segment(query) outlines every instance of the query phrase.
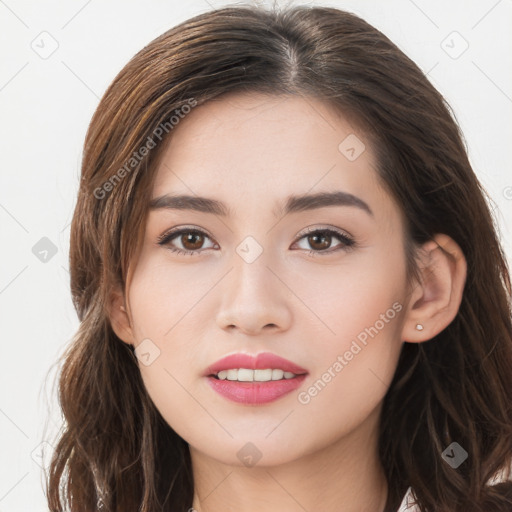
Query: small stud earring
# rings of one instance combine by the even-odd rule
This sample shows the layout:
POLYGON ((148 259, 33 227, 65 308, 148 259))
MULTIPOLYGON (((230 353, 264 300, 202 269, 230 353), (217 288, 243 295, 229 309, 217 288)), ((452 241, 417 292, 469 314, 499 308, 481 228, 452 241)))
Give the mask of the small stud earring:
POLYGON ((422 331, 424 329, 423 325, 418 323, 415 328, 417 329, 415 330, 422 331))

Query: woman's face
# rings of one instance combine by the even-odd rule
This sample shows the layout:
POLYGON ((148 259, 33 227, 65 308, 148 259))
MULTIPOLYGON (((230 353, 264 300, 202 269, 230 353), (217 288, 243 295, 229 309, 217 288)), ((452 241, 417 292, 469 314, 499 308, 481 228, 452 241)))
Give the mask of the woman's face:
MULTIPOLYGON (((157 172, 152 198, 186 195, 194 202, 160 199, 150 211, 142 251, 128 278, 128 303, 141 374, 150 396, 169 425, 197 451, 228 464, 245 465, 250 458, 260 465, 282 464, 323 449, 371 424, 375 426, 380 406, 395 371, 401 347, 407 291, 403 227, 400 211, 378 180, 374 155, 364 136, 326 105, 311 98, 234 94, 195 108, 176 125, 157 172), (254 372, 258 379, 273 377, 279 380, 254 383, 239 380, 252 377, 252 372, 230 372, 226 381, 209 376, 209 367, 229 354, 257 355, 264 352, 280 356, 306 371, 305 376, 285 379, 279 362, 262 362, 263 366, 277 372, 254 372), (186 232, 165 237, 173 229, 182 229, 186 232), (186 255, 172 250, 193 251, 186 255)), ((227 363, 229 368, 250 368, 250 363, 227 363)))

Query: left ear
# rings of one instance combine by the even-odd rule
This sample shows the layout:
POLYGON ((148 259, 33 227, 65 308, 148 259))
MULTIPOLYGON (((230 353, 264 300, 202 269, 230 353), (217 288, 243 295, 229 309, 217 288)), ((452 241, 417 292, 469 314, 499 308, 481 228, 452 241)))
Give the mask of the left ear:
POLYGON ((466 279, 467 267, 466 259, 459 245, 450 237, 444 234, 437 234, 419 249, 420 266, 420 283, 416 284, 409 299, 402 332, 402 340, 409 342, 421 342, 426 341, 434 337, 449 325, 457 315, 461 302, 466 279), (418 329, 418 325, 423 328, 418 329))

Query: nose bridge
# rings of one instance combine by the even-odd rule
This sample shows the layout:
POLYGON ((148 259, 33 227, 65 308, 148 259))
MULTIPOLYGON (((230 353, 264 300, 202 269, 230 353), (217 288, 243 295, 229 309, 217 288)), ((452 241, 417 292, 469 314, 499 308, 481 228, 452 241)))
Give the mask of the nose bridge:
POLYGON ((250 235, 244 238, 235 249, 231 262, 231 270, 222 291, 221 305, 218 314, 218 323, 223 327, 234 325, 245 331, 256 331, 270 324, 283 328, 289 322, 290 314, 282 284, 271 269, 273 265, 272 251, 265 248, 254 236, 250 235))
MULTIPOLYGON (((236 293, 246 295, 246 294, 256 296, 261 292, 270 292, 273 287, 272 281, 275 277, 269 269, 272 265, 272 257, 271 250, 263 245, 263 241, 259 242, 253 235, 248 235, 240 242, 236 248, 232 260, 233 271, 232 272, 232 283, 236 293)), ((275 297, 276 290, 272 290, 273 294, 275 297)))

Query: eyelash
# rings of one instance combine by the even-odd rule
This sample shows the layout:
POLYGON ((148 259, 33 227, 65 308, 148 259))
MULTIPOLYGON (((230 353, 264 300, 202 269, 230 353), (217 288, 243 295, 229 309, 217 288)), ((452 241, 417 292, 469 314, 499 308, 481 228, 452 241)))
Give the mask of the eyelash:
MULTIPOLYGON (((323 256, 326 254, 331 254, 343 250, 347 251, 353 249, 356 245, 354 239, 342 232, 328 228, 314 228, 316 229, 311 229, 301 235, 294 243, 299 241, 309 235, 318 233, 325 234, 336 237, 342 242, 338 248, 333 250, 329 249, 325 250, 308 250, 308 254, 311 256, 323 256)), ((172 230, 160 235, 157 239, 157 244, 163 246, 168 245, 172 240, 180 235, 190 233, 205 235, 206 237, 211 238, 208 234, 202 230, 195 228, 180 228, 182 229, 172 230)), ((198 254, 203 251, 197 250, 193 251, 189 250, 185 250, 169 246, 168 249, 173 253, 192 256, 198 254)))

